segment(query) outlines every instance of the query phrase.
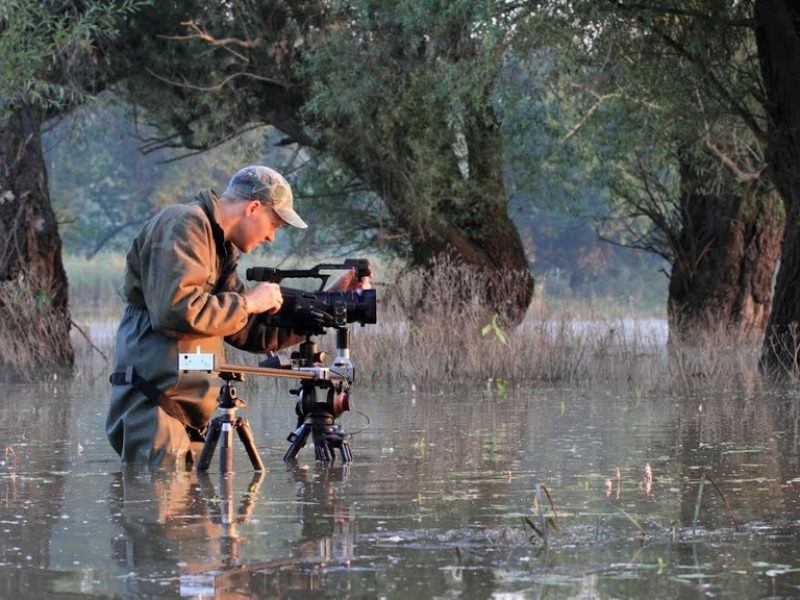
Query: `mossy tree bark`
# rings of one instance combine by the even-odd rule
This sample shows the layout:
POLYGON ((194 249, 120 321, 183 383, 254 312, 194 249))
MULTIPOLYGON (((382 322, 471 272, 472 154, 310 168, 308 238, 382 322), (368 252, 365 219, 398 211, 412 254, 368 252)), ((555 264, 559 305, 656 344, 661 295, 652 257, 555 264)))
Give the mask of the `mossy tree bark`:
POLYGON ((710 155, 703 165, 696 159, 682 162, 680 169, 682 190, 679 204, 680 226, 673 250, 674 260, 669 282, 668 313, 671 341, 696 342, 709 334, 724 333, 742 341, 757 341, 762 339, 771 307, 772 283, 780 252, 780 241, 783 229, 783 213, 780 197, 771 185, 756 174, 746 181, 740 181, 727 169, 719 167, 710 155))
POLYGON ((69 336, 71 320, 68 302, 67 277, 62 263, 60 239, 56 219, 50 203, 41 137, 42 112, 23 106, 10 111, 7 117, 0 121, 0 259, 0 341, 4 350, 0 354, 0 372, 5 377, 23 373, 32 374, 41 369, 72 369, 75 360, 69 336))
POLYGON ((769 320, 763 346, 762 363, 767 371, 778 373, 787 372, 797 373, 800 368, 800 6, 792 0, 756 0, 755 7, 757 45, 766 96, 765 106, 768 116, 768 135, 767 156, 773 179, 781 194, 786 206, 786 225, 779 272, 777 277, 773 307, 769 320))
MULTIPOLYGON (((440 122, 439 139, 444 141, 438 160, 451 163, 438 171, 438 185, 430 189, 427 197, 420 197, 419 189, 413 185, 415 156, 413 151, 403 149, 407 139, 430 134, 414 131, 414 122, 397 123, 397 127, 406 130, 383 140, 397 140, 393 146, 355 148, 334 144, 333 151, 381 196, 402 230, 407 234, 411 250, 411 265, 430 270, 430 277, 437 277, 436 265, 446 264, 469 268, 484 285, 482 289, 454 289, 455 295, 471 303, 476 294, 484 301, 487 310, 497 313, 503 325, 513 327, 521 322, 533 297, 534 281, 518 229, 509 215, 503 176, 502 142, 499 125, 488 106, 473 116, 464 132, 464 153, 466 166, 459 167, 459 157, 451 151, 452 134, 444 121, 440 122), (388 161, 377 158, 386 155, 394 157, 388 161), (428 208, 420 211, 420 205, 428 208)), ((459 282, 454 280, 451 284, 458 287, 459 282)))

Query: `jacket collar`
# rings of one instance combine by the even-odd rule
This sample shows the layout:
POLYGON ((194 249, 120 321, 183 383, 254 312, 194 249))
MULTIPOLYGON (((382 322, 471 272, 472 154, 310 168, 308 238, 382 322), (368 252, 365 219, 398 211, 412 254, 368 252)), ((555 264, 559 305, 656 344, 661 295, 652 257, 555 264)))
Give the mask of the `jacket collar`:
POLYGON ((221 226, 222 214, 219 198, 213 190, 207 189, 198 193, 194 200, 199 204, 206 214, 209 220, 214 238, 217 245, 220 249, 224 249, 228 257, 235 258, 238 256, 238 251, 231 243, 226 243, 223 230, 221 226))

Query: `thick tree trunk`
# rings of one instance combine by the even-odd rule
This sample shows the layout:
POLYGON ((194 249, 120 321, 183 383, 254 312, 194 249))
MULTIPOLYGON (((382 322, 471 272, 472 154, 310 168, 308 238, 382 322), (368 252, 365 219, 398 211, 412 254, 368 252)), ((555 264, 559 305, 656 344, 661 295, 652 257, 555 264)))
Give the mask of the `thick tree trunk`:
MULTIPOLYGON (((474 120, 474 124, 466 129, 465 139, 468 150, 468 175, 470 183, 465 201, 458 203, 439 201, 439 205, 448 204, 438 212, 439 217, 426 228, 414 229, 411 237, 415 262, 421 265, 429 265, 443 254, 466 266, 476 268, 485 275, 486 287, 482 290, 464 290, 465 297, 478 291, 505 325, 514 326, 522 321, 533 298, 534 282, 518 229, 509 216, 504 183, 502 142, 499 126, 491 110, 486 109, 474 120)), ((463 174, 453 172, 453 178, 461 179, 463 174)))
POLYGON ((15 110, 4 120, 0 121, 0 253, 0 377, 48 375, 54 370, 71 370, 74 365, 74 355, 69 336, 71 320, 68 304, 67 280, 61 257, 61 243, 54 213, 50 203, 40 130, 42 114, 32 109, 24 107, 15 110))
POLYGON ((767 157, 773 179, 785 201, 787 214, 780 269, 776 282, 773 308, 768 324, 763 346, 762 363, 767 371, 797 373, 800 368, 800 6, 793 0, 757 0, 755 7, 757 45, 762 74, 767 94, 768 134, 767 157))
POLYGON ((762 181, 755 179, 743 183, 735 179, 729 170, 720 168, 715 159, 709 156, 704 164, 695 159, 682 165, 681 230, 669 284, 668 313, 671 342, 698 342, 710 334, 732 335, 740 341, 757 341, 762 339, 771 306, 771 287, 780 251, 780 239, 783 228, 783 212, 779 195, 762 181))
MULTIPOLYGON (((451 285, 454 297, 460 297, 465 305, 472 304, 476 296, 482 301, 488 312, 496 313, 504 326, 513 327, 521 323, 533 298, 534 282, 518 229, 509 216, 504 184, 502 144, 499 128, 489 109, 473 122, 480 124, 466 128, 467 164, 466 173, 461 170, 454 155, 449 175, 442 177, 432 199, 421 199, 406 173, 414 172, 413 156, 402 149, 393 148, 389 155, 401 157, 409 162, 400 165, 374 159, 382 152, 340 152, 339 156, 363 179, 379 192, 390 211, 408 234, 412 251, 412 265, 431 270, 430 277, 440 277, 446 275, 436 270, 443 264, 470 269, 470 278, 453 278, 451 285), (420 204, 432 207, 423 219, 418 216, 420 204)), ((441 155, 453 154, 452 149, 445 144, 441 155)), ((442 140, 448 139, 447 127, 443 125, 442 140)))

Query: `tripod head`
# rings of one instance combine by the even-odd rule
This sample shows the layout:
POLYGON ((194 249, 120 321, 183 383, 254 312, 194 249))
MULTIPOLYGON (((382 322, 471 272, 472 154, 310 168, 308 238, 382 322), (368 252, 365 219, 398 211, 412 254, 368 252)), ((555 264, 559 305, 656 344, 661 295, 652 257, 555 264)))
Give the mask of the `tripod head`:
POLYGON ((217 400, 218 405, 220 409, 231 410, 246 406, 246 402, 242 399, 238 397, 237 392, 231 382, 238 381, 244 381, 244 376, 241 372, 221 371, 218 376, 225 381, 221 386, 217 400))
MULTIPOLYGON (((350 332, 347 327, 336 328, 336 353, 329 369, 322 366, 327 357, 327 352, 321 351, 312 334, 305 334, 305 341, 300 343, 298 350, 292 353, 289 362, 276 355, 272 354, 259 363, 259 367, 275 370, 291 370, 301 374, 305 374, 311 379, 319 382, 319 386, 327 386, 326 381, 343 379, 348 383, 352 383, 355 375, 353 366, 350 357, 350 332)), ((306 378, 298 376, 299 380, 306 378)))
POLYGON ((336 328, 336 355, 330 368, 325 368, 319 365, 325 358, 325 353, 319 351, 317 344, 307 335, 299 350, 291 356, 297 371, 314 373, 314 378, 301 380, 299 388, 291 390, 292 395, 299 396, 294 410, 298 419, 296 428, 287 438, 291 445, 284 455, 284 461, 293 461, 311 434, 313 441, 317 460, 328 463, 334 460, 333 449, 339 448, 344 464, 352 460, 347 434, 340 425, 335 424, 335 419, 353 407, 349 389, 355 375, 349 353, 350 337, 347 327, 336 328))

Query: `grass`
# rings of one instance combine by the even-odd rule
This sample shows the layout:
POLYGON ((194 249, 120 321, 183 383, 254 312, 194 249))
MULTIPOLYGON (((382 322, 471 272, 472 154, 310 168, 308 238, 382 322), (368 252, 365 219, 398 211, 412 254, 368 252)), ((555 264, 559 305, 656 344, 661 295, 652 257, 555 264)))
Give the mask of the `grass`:
POLYGON ((72 348, 67 344, 54 343, 54 340, 63 340, 69 329, 63 306, 59 306, 52 300, 56 295, 53 290, 35 281, 20 277, 10 281, 0 282, 0 367, 0 380, 29 379, 57 375, 64 371, 64 366, 72 363, 72 348))
MULTIPOLYGON (((404 272, 392 278, 378 278, 378 324, 365 326, 352 324, 351 354, 360 380, 378 384, 412 384, 421 388, 438 388, 452 382, 480 383, 502 396, 508 386, 533 381, 619 384, 645 391, 678 385, 693 388, 723 385, 751 389, 762 381, 757 367, 761 348, 755 344, 743 344, 722 334, 698 336, 699 344, 666 346, 666 321, 637 313, 624 304, 615 311, 600 312, 593 306, 564 305, 537 296, 520 327, 505 329, 481 297, 486 285, 479 273, 443 263, 433 279, 420 272, 404 272), (459 290, 475 290, 457 311, 459 290)), ((75 258, 65 260, 71 286, 71 308, 74 322, 86 332, 74 334, 78 360, 103 360, 112 354, 114 327, 122 306, 116 291, 122 279, 123 257, 106 255, 88 262, 75 258)), ((331 355, 335 347, 332 330, 318 344, 331 355)), ((234 353, 230 360, 257 363, 257 359, 234 353)))
POLYGON ((122 307, 118 289, 123 284, 124 256, 120 254, 109 253, 101 254, 90 260, 75 256, 64 256, 64 265, 67 272, 70 289, 70 308, 73 319, 78 323, 90 321, 116 321, 122 307))

